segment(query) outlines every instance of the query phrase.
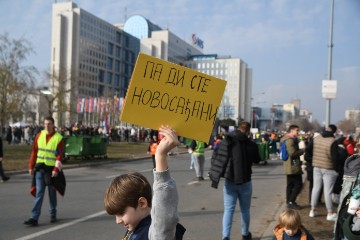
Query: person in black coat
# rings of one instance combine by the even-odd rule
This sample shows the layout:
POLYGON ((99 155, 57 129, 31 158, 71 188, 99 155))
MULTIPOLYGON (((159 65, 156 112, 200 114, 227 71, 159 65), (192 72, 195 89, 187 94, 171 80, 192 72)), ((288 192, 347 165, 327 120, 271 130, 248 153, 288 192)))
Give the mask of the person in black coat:
POLYGON ((2 164, 3 156, 3 144, 1 136, 0 138, 0 176, 2 180, 2 182, 8 181, 10 179, 9 177, 5 175, 2 164))
POLYGON ((217 188, 219 181, 221 177, 225 178, 224 189, 224 210, 222 232, 223 239, 230 239, 230 235, 232 224, 233 215, 235 210, 237 199, 239 199, 241 211, 242 224, 242 235, 244 240, 252 239, 252 235, 249 231, 250 217, 250 211, 252 192, 252 181, 251 183, 252 167, 253 163, 260 163, 260 157, 257 144, 249 138, 250 132, 250 123, 243 121, 239 123, 239 127, 237 130, 226 135, 225 139, 220 142, 218 149, 213 152, 211 168, 209 173, 212 183, 212 187, 217 188))
POLYGON ((12 128, 9 126, 6 130, 6 140, 8 143, 10 145, 12 141, 12 128))

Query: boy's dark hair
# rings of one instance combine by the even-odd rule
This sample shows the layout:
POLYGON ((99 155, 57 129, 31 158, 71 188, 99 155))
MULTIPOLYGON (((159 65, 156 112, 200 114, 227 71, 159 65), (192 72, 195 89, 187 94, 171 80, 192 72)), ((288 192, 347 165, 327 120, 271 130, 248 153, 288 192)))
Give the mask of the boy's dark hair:
POLYGON ((43 119, 49 121, 51 121, 54 125, 54 118, 50 116, 48 116, 43 119))
POLYGON ((151 207, 152 197, 152 189, 150 184, 146 178, 142 174, 135 172, 132 173, 124 174, 117 177, 113 180, 105 193, 104 202, 105 209, 109 215, 120 215, 124 214, 127 207, 132 207, 136 209, 138 206, 138 201, 140 197, 144 197, 147 201, 149 207, 151 207))
POLYGON ((288 132, 292 132, 290 131, 294 129, 299 129, 299 126, 297 125, 293 124, 289 126, 288 132))
POLYGON ((245 133, 249 133, 250 131, 250 127, 251 127, 250 123, 245 121, 241 121, 239 124, 238 129, 239 131, 245 133))

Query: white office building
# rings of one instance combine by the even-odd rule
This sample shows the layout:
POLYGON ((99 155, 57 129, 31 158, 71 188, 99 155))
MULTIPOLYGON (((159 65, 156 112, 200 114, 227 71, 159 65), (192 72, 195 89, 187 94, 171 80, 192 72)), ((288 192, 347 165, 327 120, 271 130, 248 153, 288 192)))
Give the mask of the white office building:
MULTIPOLYGON (((183 65, 186 60, 188 60, 191 55, 196 55, 203 54, 201 49, 198 45, 187 42, 177 36, 167 29, 163 29, 151 22, 147 19, 142 16, 138 15, 134 15, 126 20, 124 27, 124 31, 140 39, 140 50, 141 52, 176 64, 183 65)), ((189 35, 189 40, 191 37, 189 35)))
POLYGON ((360 109, 349 109, 345 111, 345 119, 348 120, 349 120, 355 124, 355 125, 360 126, 360 109))
POLYGON ((227 81, 227 85, 218 115, 220 119, 230 118, 237 121, 241 118, 250 121, 251 111, 252 70, 248 68, 246 63, 239 58, 223 57, 203 54, 204 42, 194 34, 188 37, 188 41, 182 39, 167 29, 163 29, 141 16, 137 15, 128 18, 124 24, 113 25, 80 8, 73 2, 53 3, 51 63, 51 72, 53 76, 50 87, 54 96, 57 100, 53 108, 62 110, 60 115, 54 115, 58 125, 64 125, 81 120, 84 116, 76 112, 78 97, 107 97, 112 96, 125 97, 126 92, 138 53, 141 52, 167 61, 182 65, 227 81), (70 107, 64 111, 65 107, 70 107))
POLYGON ((67 125, 82 120, 83 116, 79 115, 77 109, 78 97, 121 97, 125 96, 130 79, 140 48, 140 44, 138 39, 109 23, 80 8, 73 2, 53 3, 52 22, 51 68, 52 77, 50 87, 53 95, 56 99, 55 103, 53 107, 58 114, 55 113, 56 124, 60 126, 67 125))
POLYGON ((239 58, 223 57, 219 57, 215 54, 209 55, 204 55, 202 49, 204 46, 204 42, 194 34, 189 37, 189 41, 184 41, 168 30, 162 29, 142 16, 136 15, 129 18, 125 23, 124 30, 140 39, 140 51, 146 54, 165 60, 181 65, 185 66, 198 71, 228 81, 227 85, 221 105, 218 111, 218 118, 223 119, 230 118, 237 121, 241 118, 250 121, 251 115, 251 99, 252 77, 252 70, 248 68, 246 63, 239 58))
POLYGON ((251 103, 252 81, 252 70, 248 68, 246 63, 239 58, 223 57, 219 57, 215 54, 211 55, 204 55, 192 56, 190 60, 186 62, 186 66, 201 72, 227 81, 227 84, 218 114, 219 119, 232 119, 237 122, 242 119, 251 122, 251 103))
POLYGON ((218 111, 218 116, 221 120, 230 118, 237 121, 241 118, 250 121, 251 115, 251 105, 252 70, 248 68, 246 63, 239 58, 223 57, 219 57, 215 54, 208 55, 204 55, 202 50, 205 42, 195 35, 189 36, 188 41, 183 40, 168 30, 162 29, 142 16, 136 15, 129 18, 125 23, 124 30, 140 39, 141 46, 140 51, 146 54, 165 60, 181 65, 185 66, 198 71, 228 81, 227 85, 221 105, 218 111))

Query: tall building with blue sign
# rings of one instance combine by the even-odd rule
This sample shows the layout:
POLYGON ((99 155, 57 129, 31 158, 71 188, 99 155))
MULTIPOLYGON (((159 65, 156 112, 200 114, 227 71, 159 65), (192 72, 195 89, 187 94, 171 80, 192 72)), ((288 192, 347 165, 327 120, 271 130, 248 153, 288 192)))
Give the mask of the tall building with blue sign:
POLYGON ((134 15, 127 19, 124 25, 124 31, 140 39, 140 51, 146 54, 168 61, 181 65, 192 55, 203 54, 202 49, 195 45, 183 40, 167 29, 163 29, 161 28, 142 16, 138 15, 134 15))
POLYGON ((75 122, 79 120, 78 111, 76 110, 79 97, 85 98, 90 97, 124 97, 127 89, 140 47, 140 40, 109 23, 78 7, 75 3, 70 2, 53 3, 52 22, 51 68, 52 80, 50 85, 52 93, 58 96, 53 107, 55 111, 55 119, 57 123, 63 125, 75 122), (67 109, 60 111, 65 105, 67 109), (56 112, 62 113, 57 115, 56 112))
POLYGON ((135 15, 128 18, 124 24, 113 25, 78 7, 75 3, 69 2, 53 3, 52 27, 51 72, 52 76, 51 87, 53 94, 62 93, 63 97, 58 99, 54 107, 60 109, 62 101, 71 107, 61 114, 55 115, 58 126, 80 121, 90 124, 98 122, 93 115, 78 114, 79 103, 78 98, 125 97, 128 86, 138 53, 141 52, 171 62, 191 68, 203 73, 223 79, 228 82, 218 115, 220 119, 230 118, 237 121, 241 119, 250 120, 252 75, 252 70, 248 68, 246 63, 238 58, 220 57, 216 54, 208 55, 203 53, 207 43, 195 34, 190 35, 185 41, 168 29, 164 29, 140 15, 135 15))

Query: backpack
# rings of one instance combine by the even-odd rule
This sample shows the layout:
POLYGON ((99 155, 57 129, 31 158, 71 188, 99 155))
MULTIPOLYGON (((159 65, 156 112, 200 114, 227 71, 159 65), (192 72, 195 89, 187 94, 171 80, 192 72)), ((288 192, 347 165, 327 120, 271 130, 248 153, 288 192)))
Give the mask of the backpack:
POLYGON ((284 140, 281 144, 279 151, 280 159, 283 159, 281 160, 286 161, 288 159, 289 155, 286 148, 286 140, 284 140))

